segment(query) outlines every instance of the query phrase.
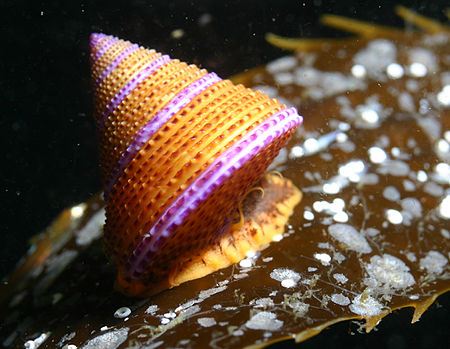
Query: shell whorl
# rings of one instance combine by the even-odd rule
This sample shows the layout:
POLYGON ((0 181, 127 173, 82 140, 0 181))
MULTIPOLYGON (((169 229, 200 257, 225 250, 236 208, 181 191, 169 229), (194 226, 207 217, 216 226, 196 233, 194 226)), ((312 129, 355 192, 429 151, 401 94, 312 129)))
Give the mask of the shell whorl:
POLYGON ((101 34, 91 34, 91 54, 92 74, 95 97, 95 117, 99 133, 100 164, 106 201, 105 250, 119 269, 119 276, 131 282, 135 280, 142 285, 149 285, 164 278, 186 260, 217 240, 217 231, 221 231, 250 187, 257 182, 267 167, 302 121, 294 108, 287 108, 260 92, 220 79, 217 75, 114 37, 101 34))

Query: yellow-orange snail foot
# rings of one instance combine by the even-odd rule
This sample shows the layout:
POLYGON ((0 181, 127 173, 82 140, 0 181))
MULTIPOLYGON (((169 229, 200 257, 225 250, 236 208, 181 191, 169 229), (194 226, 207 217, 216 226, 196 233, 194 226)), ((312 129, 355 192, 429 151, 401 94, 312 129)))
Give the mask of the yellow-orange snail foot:
POLYGON ((169 288, 207 275, 216 271, 227 267, 242 260, 251 253, 262 249, 283 234, 289 217, 297 204, 301 201, 302 193, 289 179, 283 178, 276 174, 268 174, 262 179, 260 184, 264 191, 264 196, 257 192, 249 195, 244 201, 243 209, 244 219, 243 225, 237 229, 229 228, 218 241, 204 249, 187 261, 170 271, 167 278, 155 284, 150 288, 146 285, 126 281, 119 273, 116 285, 117 289, 127 294, 137 296, 150 296, 169 288))

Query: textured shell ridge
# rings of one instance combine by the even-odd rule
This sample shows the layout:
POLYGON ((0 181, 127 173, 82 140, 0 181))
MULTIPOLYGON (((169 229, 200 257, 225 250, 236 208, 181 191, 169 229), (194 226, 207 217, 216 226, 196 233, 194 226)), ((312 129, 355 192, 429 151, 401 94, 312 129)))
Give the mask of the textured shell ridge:
POLYGON ((214 72, 199 79, 194 83, 184 89, 179 95, 166 105, 166 107, 159 112, 142 128, 131 142, 125 152, 123 152, 117 165, 113 170, 105 186, 105 196, 108 196, 111 189, 120 174, 127 166, 130 161, 153 134, 184 106, 189 102, 191 98, 198 94, 202 89, 220 80, 220 79, 214 72))

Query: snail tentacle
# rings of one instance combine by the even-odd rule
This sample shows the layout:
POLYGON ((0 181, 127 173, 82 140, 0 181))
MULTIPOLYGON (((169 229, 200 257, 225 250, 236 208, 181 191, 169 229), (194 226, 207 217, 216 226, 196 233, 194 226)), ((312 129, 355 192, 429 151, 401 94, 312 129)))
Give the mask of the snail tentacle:
POLYGON ((254 187, 250 189, 244 194, 243 198, 239 201, 238 208, 237 207, 239 217, 239 221, 235 223, 230 227, 231 231, 232 231, 236 230, 242 227, 244 223, 244 217, 242 205, 247 196, 252 192, 256 191, 260 191, 261 193, 261 197, 264 198, 264 190, 263 188, 258 186, 259 187, 254 187))

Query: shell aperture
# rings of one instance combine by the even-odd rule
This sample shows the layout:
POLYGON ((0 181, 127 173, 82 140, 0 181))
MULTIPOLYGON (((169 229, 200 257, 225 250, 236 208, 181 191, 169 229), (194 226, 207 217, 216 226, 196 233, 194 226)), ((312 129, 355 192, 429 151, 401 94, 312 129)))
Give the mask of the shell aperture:
POLYGON ((102 34, 91 34, 92 75, 95 94, 95 113, 100 139, 100 164, 106 200, 105 250, 118 268, 118 282, 121 289, 132 295, 148 295, 173 285, 177 275, 199 256, 212 247, 217 245, 238 205, 248 191, 261 177, 268 166, 303 120, 293 108, 287 108, 260 92, 220 79, 217 75, 119 39, 102 34))

